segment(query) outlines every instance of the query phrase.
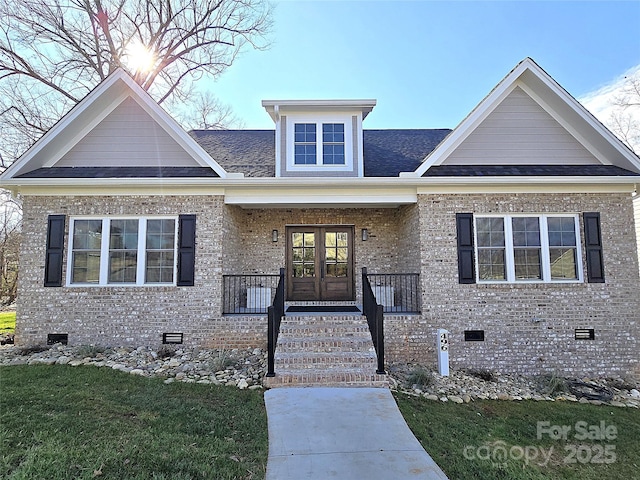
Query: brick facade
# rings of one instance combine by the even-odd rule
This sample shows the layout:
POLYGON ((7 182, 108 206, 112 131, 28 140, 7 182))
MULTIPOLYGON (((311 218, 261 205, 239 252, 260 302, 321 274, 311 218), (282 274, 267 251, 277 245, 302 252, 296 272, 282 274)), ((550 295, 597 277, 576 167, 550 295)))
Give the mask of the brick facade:
MULTIPOLYGON (((385 319, 387 359, 392 363, 409 361, 435 365, 435 329, 449 329, 451 367, 469 367, 528 373, 556 371, 567 374, 623 374, 637 369, 640 337, 640 290, 631 199, 627 195, 587 194, 441 195, 420 195, 418 203, 397 208, 291 209, 246 209, 224 205, 222 196, 24 197, 24 224, 16 342, 23 344, 44 343, 48 333, 68 333, 71 344, 134 345, 160 345, 162 332, 184 332, 185 343, 223 348, 264 347, 266 343, 266 316, 221 316, 222 274, 276 273, 285 263, 286 225, 354 225, 354 242, 356 303, 361 303, 361 267, 380 273, 420 273, 422 288, 422 315, 387 315, 385 319), (195 287, 43 287, 47 216, 51 214, 80 215, 176 215, 189 212, 197 215, 195 287), (455 219, 456 213, 580 213, 593 210, 601 213, 606 283, 466 285, 458 284, 455 219), (574 328, 595 328, 595 341, 574 341, 574 328), (485 342, 463 342, 466 329, 485 330, 485 342), (368 241, 361 241, 361 228, 369 229, 368 241), (271 240, 272 229, 280 231, 278 243, 271 240)), ((69 245, 65 238, 65 258, 69 245)))
POLYGON ((96 197, 66 196, 54 197, 26 196, 23 203, 24 212, 23 225, 24 240, 22 245, 16 340, 19 344, 43 344, 49 333, 67 333, 70 344, 131 345, 160 345, 163 332, 183 332, 185 343, 222 346, 226 349, 266 345, 266 323, 262 317, 245 317, 237 319, 221 316, 221 295, 225 222, 223 198, 219 196, 176 196, 154 197, 150 196, 96 197), (55 288, 43 287, 47 216, 51 214, 67 214, 66 221, 64 279, 68 249, 69 216, 88 215, 98 218, 110 215, 175 215, 188 213, 197 215, 197 236, 195 278, 195 287, 144 286, 92 287, 66 286, 55 288))
MULTIPOLYGON (((453 367, 484 368, 493 370, 535 373, 557 371, 566 374, 624 374, 638 370, 640 339, 640 291, 631 198, 623 194, 510 194, 506 195, 421 195, 418 202, 422 250, 421 277, 423 288, 423 318, 415 322, 397 321, 386 328, 392 337, 400 337, 409 348, 392 350, 403 352, 398 358, 431 364, 435 362, 435 332, 438 327, 450 330, 450 360, 453 367), (462 285, 458 283, 457 272, 455 213, 579 213, 600 211, 606 283, 530 284, 480 284, 462 285), (592 341, 575 341, 575 328, 594 328, 596 338, 592 341), (464 330, 485 330, 485 342, 464 342, 464 330), (424 351, 418 355, 420 349, 415 344, 424 344, 424 351)), ((584 263, 584 245, 582 216, 580 230, 584 263)))

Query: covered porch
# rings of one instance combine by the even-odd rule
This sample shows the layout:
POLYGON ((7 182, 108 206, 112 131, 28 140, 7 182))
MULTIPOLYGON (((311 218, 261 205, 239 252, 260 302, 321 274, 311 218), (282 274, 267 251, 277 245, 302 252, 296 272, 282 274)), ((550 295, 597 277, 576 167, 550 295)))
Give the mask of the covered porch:
POLYGON ((286 208, 262 209, 225 205, 223 223, 225 242, 223 246, 223 289, 222 314, 265 314, 274 297, 280 270, 284 269, 285 286, 284 299, 287 306, 313 306, 345 305, 363 306, 362 269, 366 267, 375 296, 388 312, 421 312, 422 294, 419 279, 421 257, 419 220, 417 206, 413 204, 389 208, 286 208))

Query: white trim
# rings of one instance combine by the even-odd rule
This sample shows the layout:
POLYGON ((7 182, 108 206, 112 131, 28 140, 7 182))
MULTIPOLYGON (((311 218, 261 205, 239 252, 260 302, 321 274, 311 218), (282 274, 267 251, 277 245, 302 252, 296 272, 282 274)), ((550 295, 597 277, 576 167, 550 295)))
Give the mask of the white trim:
POLYGON ((330 112, 357 111, 361 113, 363 120, 373 109, 377 103, 375 99, 331 99, 317 100, 310 99, 306 100, 262 100, 261 104, 275 122, 279 121, 281 115, 287 115, 292 112, 296 113, 313 111, 320 112, 330 112))
POLYGON ((93 215, 74 215, 69 217, 69 230, 67 243, 66 286, 74 288, 83 287, 156 287, 176 286, 177 273, 178 231, 178 215, 149 215, 145 216, 133 215, 115 216, 93 215), (136 282, 118 283, 112 283, 108 282, 109 264, 109 253, 110 225, 112 220, 138 220, 138 240, 137 251, 136 282), (72 283, 73 263, 73 240, 76 220, 102 220, 99 283, 72 283), (146 282, 146 229, 148 220, 164 220, 174 220, 174 239, 173 282, 146 282))
POLYGON ((451 153, 455 150, 516 86, 527 87, 527 93, 535 93, 534 101, 546 100, 541 106, 565 127, 569 133, 604 164, 612 164, 640 173, 640 159, 631 151, 541 68, 530 58, 526 58, 516 66, 428 156, 414 172, 408 172, 401 176, 410 177, 422 177, 431 166, 442 164, 451 153), (551 107, 555 100, 557 108, 551 107), (609 155, 604 152, 605 148, 609 150, 609 155))
POLYGON ((584 277, 581 245, 582 241, 580 231, 579 214, 573 213, 532 213, 512 213, 508 214, 494 213, 474 214, 474 258, 477 284, 501 284, 505 285, 524 284, 569 284, 584 283, 584 277), (519 280, 515 278, 515 266, 512 223, 512 218, 524 218, 522 217, 537 218, 539 227, 541 266, 541 279, 519 280), (551 279, 551 270, 547 218, 572 217, 574 221, 574 231, 576 242, 576 279, 551 279), (505 280, 486 280, 480 279, 477 218, 502 218, 504 231, 505 273, 505 280))
POLYGON ((286 168, 288 173, 294 173, 311 172, 315 173, 328 172, 354 172, 353 145, 352 114, 325 114, 311 113, 309 114, 291 114, 286 117, 287 146, 286 151, 286 168), (342 124, 344 127, 344 148, 345 164, 323 164, 323 124, 342 124), (295 124, 316 124, 316 164, 295 164, 295 124))

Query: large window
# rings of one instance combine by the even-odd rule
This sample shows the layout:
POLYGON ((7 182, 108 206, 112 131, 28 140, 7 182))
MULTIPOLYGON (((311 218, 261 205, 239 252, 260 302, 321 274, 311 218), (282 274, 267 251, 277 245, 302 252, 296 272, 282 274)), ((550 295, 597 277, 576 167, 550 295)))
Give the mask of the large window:
POLYGON ((580 262, 579 227, 577 215, 514 215, 512 216, 476 216, 476 252, 478 281, 493 282, 499 281, 512 282, 533 282, 582 281, 582 270, 580 262))
POLYGON ((335 165, 342 166, 346 164, 345 153, 345 125, 342 123, 294 123, 294 165, 335 165), (321 129, 322 135, 320 137, 315 133, 321 129))
POLYGON ((71 221, 71 235, 72 243, 70 248, 68 284, 89 284, 102 285, 115 284, 132 285, 155 284, 171 284, 175 283, 176 233, 177 223, 176 218, 112 218, 90 219, 76 218, 71 221))

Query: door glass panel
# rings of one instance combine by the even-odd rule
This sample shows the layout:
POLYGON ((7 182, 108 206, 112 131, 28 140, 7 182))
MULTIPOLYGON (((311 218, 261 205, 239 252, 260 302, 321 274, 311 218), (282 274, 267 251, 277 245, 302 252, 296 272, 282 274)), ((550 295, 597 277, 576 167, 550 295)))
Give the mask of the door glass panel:
POLYGON ((327 277, 347 277, 348 247, 348 233, 344 232, 326 232, 325 237, 325 257, 326 271, 325 273, 327 277))
POLYGON ((315 234, 310 232, 296 232, 292 234, 292 250, 293 276, 297 278, 310 277, 315 277, 315 259, 316 255, 315 238, 315 234))
POLYGON ((335 247, 336 245, 336 233, 334 232, 327 232, 326 235, 325 242, 325 246, 330 247, 335 247))
POLYGON ((347 247, 348 245, 348 233, 346 232, 341 232, 337 233, 337 246, 340 247, 347 247))

